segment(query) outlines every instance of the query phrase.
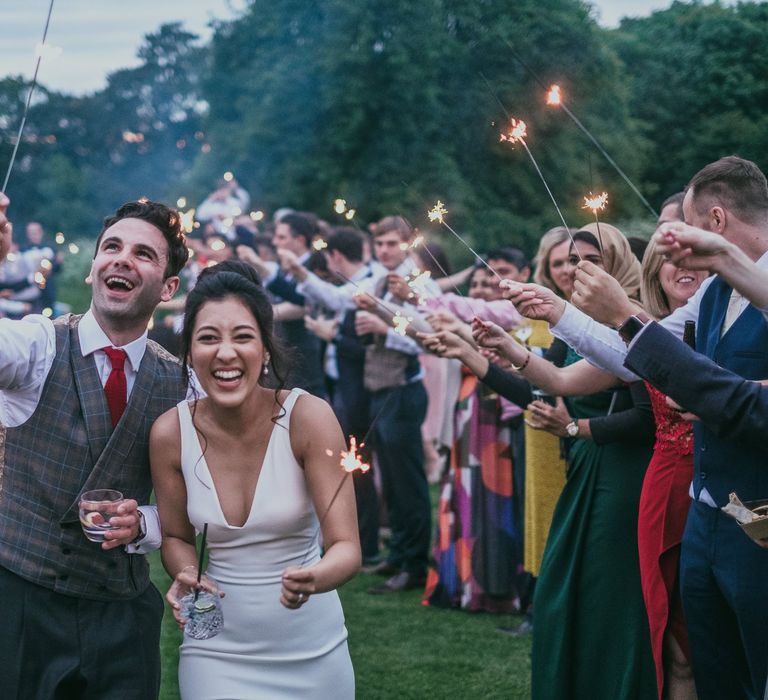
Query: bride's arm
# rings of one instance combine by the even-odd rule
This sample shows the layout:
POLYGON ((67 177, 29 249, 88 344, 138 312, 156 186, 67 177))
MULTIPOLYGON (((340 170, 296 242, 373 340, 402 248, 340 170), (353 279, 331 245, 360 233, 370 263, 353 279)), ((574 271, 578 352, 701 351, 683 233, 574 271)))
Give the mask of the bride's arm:
POLYGON ((309 395, 299 397, 291 415, 291 442, 294 454, 303 467, 311 496, 321 523, 325 553, 319 562, 306 568, 290 567, 284 571, 281 604, 291 608, 300 607, 311 594, 334 590, 356 574, 361 564, 361 556, 356 513, 356 506, 352 478, 340 465, 341 452, 346 446, 340 426, 329 405, 325 401, 309 395))
MULTIPOLYGON (((166 595, 178 624, 183 627, 184 623, 179 614, 180 607, 179 600, 196 585, 198 568, 195 544, 195 530, 187 515, 187 491, 180 464, 181 448, 181 438, 177 409, 173 408, 159 417, 153 425, 150 435, 150 457, 153 485, 156 497, 162 532, 161 556, 165 569, 174 580, 166 595)), ((216 586, 204 577, 200 582, 200 587, 216 593, 216 586)))

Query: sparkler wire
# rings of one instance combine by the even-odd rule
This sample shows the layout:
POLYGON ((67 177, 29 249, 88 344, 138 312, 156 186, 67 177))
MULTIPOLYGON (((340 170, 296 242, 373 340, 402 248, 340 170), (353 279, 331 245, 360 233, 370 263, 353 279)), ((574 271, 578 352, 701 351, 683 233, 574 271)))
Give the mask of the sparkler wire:
MULTIPOLYGON (((346 470, 342 478, 322 516, 318 519, 318 525, 310 540, 310 544, 298 568, 303 567, 312 551, 314 543, 318 535, 321 531, 322 526, 341 490, 346 482, 347 478, 354 472, 346 470)), ((376 423, 383 413, 389 402, 394 395, 391 391, 385 399, 361 441, 359 447, 362 448, 368 440, 376 423)))
POLYGON ((2 187, 0 191, 5 192, 8 184, 21 140, 26 122, 28 113, 35 88, 37 84, 37 78, 50 22, 54 0, 50 0, 47 16, 44 29, 41 47, 36 63, 31 87, 28 94, 19 129, 10 160, 5 176, 2 187))

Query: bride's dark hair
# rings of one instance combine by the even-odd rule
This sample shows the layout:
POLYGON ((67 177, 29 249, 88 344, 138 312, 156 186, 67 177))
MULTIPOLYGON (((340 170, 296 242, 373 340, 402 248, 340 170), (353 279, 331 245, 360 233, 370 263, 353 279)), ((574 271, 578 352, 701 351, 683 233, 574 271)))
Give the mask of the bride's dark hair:
POLYGON ((274 388, 276 402, 280 405, 279 395, 285 384, 284 362, 287 354, 273 334, 274 317, 272 305, 255 271, 250 265, 238 260, 228 260, 209 268, 204 269, 186 300, 184 321, 181 337, 181 352, 184 381, 189 382, 189 367, 188 363, 192 344, 192 334, 198 314, 206 303, 234 297, 250 310, 258 326, 262 343, 270 358, 268 366, 271 371, 266 376, 262 374, 259 380, 259 385, 274 388))

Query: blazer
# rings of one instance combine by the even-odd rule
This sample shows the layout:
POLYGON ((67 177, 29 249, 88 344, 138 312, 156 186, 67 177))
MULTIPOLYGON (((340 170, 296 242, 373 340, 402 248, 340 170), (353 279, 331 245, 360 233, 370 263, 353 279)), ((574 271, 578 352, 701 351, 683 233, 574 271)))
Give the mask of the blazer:
POLYGON ((657 323, 653 322, 633 341, 625 360, 625 366, 696 415, 715 435, 724 440, 746 442, 753 446, 768 450, 768 388, 721 367, 704 355, 697 353, 657 323))

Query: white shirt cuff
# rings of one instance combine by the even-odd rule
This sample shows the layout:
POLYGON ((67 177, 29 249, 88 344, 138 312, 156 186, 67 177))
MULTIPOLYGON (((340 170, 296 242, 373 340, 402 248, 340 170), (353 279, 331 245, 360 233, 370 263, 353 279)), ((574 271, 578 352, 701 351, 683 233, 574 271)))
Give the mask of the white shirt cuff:
POLYGON ((160 548, 162 541, 162 537, 159 516, 156 506, 148 505, 138 507, 143 514, 146 528, 146 535, 143 539, 136 543, 125 545, 126 554, 146 554, 160 548))

